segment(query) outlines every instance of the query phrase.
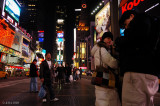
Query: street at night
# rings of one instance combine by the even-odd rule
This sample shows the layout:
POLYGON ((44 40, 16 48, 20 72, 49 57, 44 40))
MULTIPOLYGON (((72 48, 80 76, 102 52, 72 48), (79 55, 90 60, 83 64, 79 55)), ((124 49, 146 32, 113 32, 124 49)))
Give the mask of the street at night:
POLYGON ((10 106, 14 105, 23 106, 160 106, 160 23, 160 0, 0 0, 0 106, 10 106))

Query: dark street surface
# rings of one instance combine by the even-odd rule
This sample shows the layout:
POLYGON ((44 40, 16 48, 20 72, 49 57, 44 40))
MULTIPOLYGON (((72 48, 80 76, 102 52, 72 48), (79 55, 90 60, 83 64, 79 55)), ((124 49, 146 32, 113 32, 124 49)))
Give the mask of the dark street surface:
MULTIPOLYGON (((38 93, 29 93, 29 86, 30 78, 26 78, 22 79, 18 78, 19 79, 13 78, 14 80, 7 79, 6 81, 1 79, 0 82, 0 106, 10 105, 27 106, 51 106, 49 105, 58 106, 94 106, 95 98, 94 91, 94 87, 95 86, 91 85, 90 80, 84 79, 78 80, 80 81, 73 82, 70 84, 65 84, 61 86, 57 86, 57 84, 56 83, 54 87, 56 96, 60 100, 56 102, 52 102, 42 103, 41 99, 38 97, 38 93), (8 80, 10 81, 7 81, 8 80)), ((40 88, 40 80, 38 84, 39 86, 39 90, 40 88)))
MULTIPOLYGON (((55 102, 52 102, 42 103, 42 100, 38 97, 38 93, 29 93, 29 88, 30 78, 24 77, 20 77, 14 78, 16 77, 11 77, 7 79, 0 79, 0 106, 7 106, 5 105, 11 106, 17 105, 15 106, 96 106, 94 105, 95 101, 95 90, 94 85, 91 85, 90 80, 91 77, 86 77, 88 76, 84 77, 83 78, 83 79, 77 81, 70 84, 64 84, 61 86, 56 85, 58 84, 54 84, 55 93, 57 98, 59 98, 59 101, 55 102)), ((160 106, 160 93, 157 93, 155 97, 155 106, 160 106)), ((40 90, 40 80, 38 80, 38 85, 40 90)))

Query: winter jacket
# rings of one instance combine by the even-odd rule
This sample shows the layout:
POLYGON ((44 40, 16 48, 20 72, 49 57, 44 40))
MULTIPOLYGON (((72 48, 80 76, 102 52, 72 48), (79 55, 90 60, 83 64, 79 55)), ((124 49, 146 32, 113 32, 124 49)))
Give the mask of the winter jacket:
POLYGON ((98 45, 100 44, 96 44, 92 49, 91 51, 91 55, 94 56, 94 60, 95 68, 97 68, 95 67, 100 65, 100 48, 101 50, 101 55, 102 63, 104 67, 108 68, 108 66, 111 68, 115 69, 118 68, 118 63, 116 59, 112 57, 110 53, 109 53, 105 47, 106 46, 102 46, 105 44, 98 45))
POLYGON ((31 63, 30 68, 30 72, 29 76, 32 77, 38 77, 37 72, 38 70, 35 64, 33 63, 31 63))

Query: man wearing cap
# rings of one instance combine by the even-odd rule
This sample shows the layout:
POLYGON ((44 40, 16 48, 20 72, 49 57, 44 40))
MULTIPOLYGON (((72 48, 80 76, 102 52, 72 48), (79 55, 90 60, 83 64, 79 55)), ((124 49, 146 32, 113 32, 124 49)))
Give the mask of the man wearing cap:
MULTIPOLYGON (((109 52, 111 46, 113 46, 113 36, 111 32, 105 32, 102 37, 101 41, 96 44, 92 49, 91 51, 91 55, 94 56, 95 69, 97 67, 95 66, 100 66, 100 62, 102 62, 103 67, 107 68, 109 67, 113 69, 117 69, 118 68, 118 64, 117 60, 113 57, 111 56, 110 51, 109 52)), ((119 106, 120 102, 119 101, 117 92, 114 91, 110 89, 100 86, 95 86, 96 103, 94 104, 97 106, 119 106), (112 92, 113 93, 112 95, 108 94, 108 92, 112 92)), ((103 72, 103 76, 102 85, 108 85, 109 77, 109 73, 103 72)))

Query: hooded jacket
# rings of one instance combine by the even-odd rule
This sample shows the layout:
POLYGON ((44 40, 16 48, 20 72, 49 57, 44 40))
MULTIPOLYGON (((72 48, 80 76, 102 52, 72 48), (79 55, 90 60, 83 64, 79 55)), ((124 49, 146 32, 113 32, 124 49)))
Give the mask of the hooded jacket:
POLYGON ((94 56, 94 60, 95 68, 100 65, 100 55, 101 57, 102 60, 101 60, 104 67, 108 68, 109 65, 110 68, 117 69, 118 67, 118 63, 116 59, 112 57, 110 53, 107 51, 107 48, 105 44, 106 43, 100 42, 94 46, 91 51, 91 55, 94 56), (100 53, 100 48, 101 50, 101 56, 100 53))

